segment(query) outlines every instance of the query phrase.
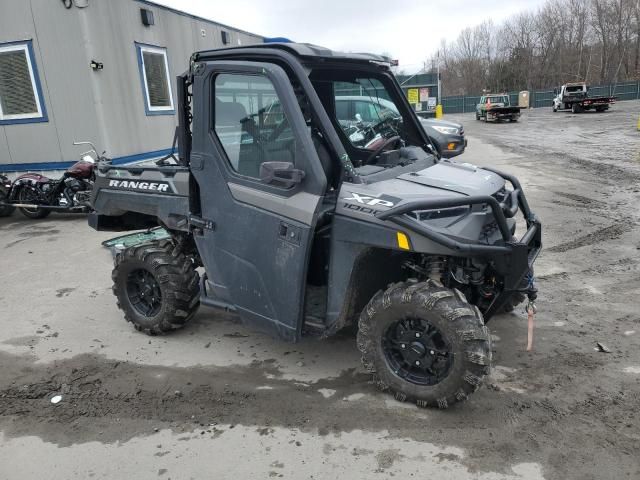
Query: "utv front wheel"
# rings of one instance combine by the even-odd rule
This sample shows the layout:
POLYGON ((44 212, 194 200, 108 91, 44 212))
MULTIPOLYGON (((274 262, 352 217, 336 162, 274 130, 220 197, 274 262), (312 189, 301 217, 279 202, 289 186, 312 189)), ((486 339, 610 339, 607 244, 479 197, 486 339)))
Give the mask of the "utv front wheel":
POLYGON ((448 289, 437 283, 430 281, 418 283, 412 281, 393 285, 384 292, 380 291, 371 300, 362 312, 359 320, 358 343, 365 368, 373 374, 376 385, 382 390, 390 390, 397 400, 414 402, 421 407, 435 406, 445 408, 464 399, 479 388, 484 377, 489 373, 491 360, 491 345, 489 333, 477 308, 469 304, 461 292, 448 289))
POLYGON ((128 248, 116 256, 115 265, 112 273, 113 291, 117 298, 118 307, 124 312, 125 319, 133 324, 135 328, 149 335, 160 334, 183 327, 193 316, 199 307, 199 276, 192 261, 179 251, 171 241, 165 240, 158 242, 152 242, 128 248))

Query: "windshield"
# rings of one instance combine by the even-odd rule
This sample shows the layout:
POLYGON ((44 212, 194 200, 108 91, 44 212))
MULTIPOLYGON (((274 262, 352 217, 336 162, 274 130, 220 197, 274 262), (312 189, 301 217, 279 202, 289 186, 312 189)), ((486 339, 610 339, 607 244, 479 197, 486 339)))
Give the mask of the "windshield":
POLYGON ((378 140, 382 140, 396 136, 403 137, 402 118, 397 107, 393 102, 389 93, 380 80, 368 77, 366 78, 356 78, 351 81, 333 81, 332 85, 336 107, 336 118, 352 146, 358 148, 369 148, 378 140))
POLYGON ((504 96, 500 95, 502 96, 492 96, 488 97, 487 102, 488 103, 493 103, 491 104, 500 103, 507 105, 509 104, 509 100, 508 96, 504 96))
POLYGON ((420 134, 410 116, 410 112, 395 89, 390 76, 375 72, 344 71, 337 69, 312 71, 311 79, 328 113, 342 134, 341 139, 346 150, 356 166, 373 163, 381 165, 376 156, 413 146, 424 150, 422 154, 429 153, 420 134))

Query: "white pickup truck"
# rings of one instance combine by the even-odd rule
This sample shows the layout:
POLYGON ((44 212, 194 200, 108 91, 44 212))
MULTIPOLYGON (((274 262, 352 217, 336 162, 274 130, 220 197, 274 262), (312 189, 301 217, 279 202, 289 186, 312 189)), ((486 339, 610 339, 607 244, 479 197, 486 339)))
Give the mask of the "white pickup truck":
POLYGON ((573 113, 580 113, 586 110, 594 109, 598 112, 603 112, 607 110, 611 104, 615 103, 616 97, 598 96, 589 96, 589 87, 584 82, 578 82, 565 84, 554 92, 556 95, 553 100, 553 111, 556 112, 560 110, 572 110, 573 113))

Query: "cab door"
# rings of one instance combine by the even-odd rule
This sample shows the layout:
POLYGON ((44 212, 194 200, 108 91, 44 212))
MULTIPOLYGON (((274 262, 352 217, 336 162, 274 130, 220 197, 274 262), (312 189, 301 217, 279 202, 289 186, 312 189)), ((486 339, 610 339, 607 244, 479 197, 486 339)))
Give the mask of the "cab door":
POLYGON ((191 168, 193 177, 199 188, 201 217, 211 223, 212 228, 202 229, 195 239, 207 273, 205 303, 219 303, 233 306, 244 321, 289 340, 297 340, 301 333, 308 260, 318 208, 326 189, 326 179, 312 142, 311 136, 287 74, 278 65, 262 62, 214 61, 197 65, 193 83, 193 107, 191 168), (260 173, 264 163, 283 162, 305 177, 298 183, 289 185, 261 180, 260 173))

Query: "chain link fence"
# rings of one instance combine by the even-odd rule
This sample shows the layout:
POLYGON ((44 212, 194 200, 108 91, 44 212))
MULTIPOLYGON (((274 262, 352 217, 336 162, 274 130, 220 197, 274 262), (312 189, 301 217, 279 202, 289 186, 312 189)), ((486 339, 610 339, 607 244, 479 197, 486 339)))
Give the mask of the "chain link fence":
MULTIPOLYGON (((591 96, 616 96, 618 101, 640 99, 640 82, 626 82, 622 83, 595 86, 591 86, 589 92, 591 96)), ((444 113, 462 113, 475 112, 476 106, 479 102, 481 95, 467 96, 460 95, 443 97, 442 102, 444 113)), ((555 92, 553 88, 530 91, 530 107, 534 108, 545 107, 551 107, 555 92)), ((510 99, 512 105, 518 105, 518 100, 519 92, 508 92, 510 99)))

